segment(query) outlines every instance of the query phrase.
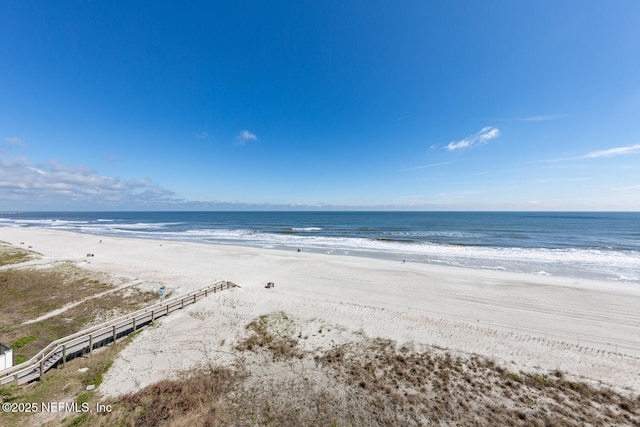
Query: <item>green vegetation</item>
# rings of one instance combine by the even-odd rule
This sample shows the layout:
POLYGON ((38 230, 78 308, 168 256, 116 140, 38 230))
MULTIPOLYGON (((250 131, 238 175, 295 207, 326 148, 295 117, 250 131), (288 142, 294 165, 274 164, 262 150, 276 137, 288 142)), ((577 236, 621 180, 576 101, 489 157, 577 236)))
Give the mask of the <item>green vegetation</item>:
POLYGON ((38 341, 38 337, 34 335, 28 335, 30 336, 20 338, 13 343, 11 347, 14 351, 13 361, 14 365, 17 365, 25 362, 27 359, 26 355, 22 353, 16 351, 33 342, 38 341))
POLYGON ((3 266, 12 264, 16 264, 32 260, 37 258, 41 256, 40 254, 22 249, 11 245, 5 242, 0 241, 0 266, 3 266))
POLYGON ((11 402, 19 392, 20 388, 20 387, 14 384, 8 384, 10 385, 6 385, 0 386, 0 402, 11 402))
POLYGON ((129 288, 126 297, 117 292, 106 292, 116 289, 112 279, 107 276, 85 271, 69 263, 61 263, 45 269, 30 269, 24 268, 4 270, 0 271, 0 292, 3 296, 3 304, 0 310, 0 332, 3 341, 14 342, 14 363, 18 364, 27 360, 53 341, 79 331, 100 319, 104 319, 139 309, 157 299, 155 292, 143 292, 136 288, 129 288), (72 304, 76 304, 61 313, 36 322, 32 320, 72 304), (103 294, 98 298, 93 298, 98 293, 103 294))
POLYGON ((12 345, 12 349, 18 349, 31 342, 37 340, 38 336, 29 335, 31 336, 23 337, 15 341, 12 345))
POLYGON ((81 381, 83 385, 87 386, 92 385, 99 386, 102 382, 103 376, 108 370, 112 364, 112 360, 105 358, 103 358, 98 361, 93 363, 92 367, 87 370, 81 377, 81 381))

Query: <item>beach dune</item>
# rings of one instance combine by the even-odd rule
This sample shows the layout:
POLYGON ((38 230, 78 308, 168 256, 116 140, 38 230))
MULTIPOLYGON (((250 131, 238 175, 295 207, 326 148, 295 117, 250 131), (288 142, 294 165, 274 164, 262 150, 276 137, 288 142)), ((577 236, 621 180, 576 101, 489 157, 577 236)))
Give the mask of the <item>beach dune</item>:
POLYGON ((232 281, 242 287, 213 296, 161 321, 161 327, 146 329, 126 347, 107 374, 101 388, 104 394, 114 395, 137 390, 160 379, 173 377, 179 372, 207 363, 221 364, 234 359, 233 346, 244 333, 247 324, 261 315, 282 312, 297 322, 296 326, 309 349, 322 348, 362 337, 380 337, 419 346, 436 346, 460 353, 473 353, 491 358, 512 370, 549 372, 558 368, 583 381, 606 384, 616 389, 640 392, 640 287, 632 284, 462 268, 337 255, 187 242, 100 236, 37 228, 1 228, 0 239, 41 253, 45 258, 34 264, 72 260, 81 267, 138 280, 150 288, 163 286, 174 295, 188 292, 221 279, 232 281), (272 289, 264 286, 269 282, 276 284, 272 289))

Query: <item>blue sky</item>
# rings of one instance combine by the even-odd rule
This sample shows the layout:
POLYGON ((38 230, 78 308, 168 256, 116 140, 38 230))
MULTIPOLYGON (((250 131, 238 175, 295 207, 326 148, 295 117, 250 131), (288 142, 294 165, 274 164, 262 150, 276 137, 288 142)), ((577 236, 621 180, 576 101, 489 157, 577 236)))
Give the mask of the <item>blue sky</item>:
POLYGON ((0 11, 0 210, 292 209, 331 208, 486 210, 640 210, 640 1, 376 1, 94 2, 1 0, 0 11))

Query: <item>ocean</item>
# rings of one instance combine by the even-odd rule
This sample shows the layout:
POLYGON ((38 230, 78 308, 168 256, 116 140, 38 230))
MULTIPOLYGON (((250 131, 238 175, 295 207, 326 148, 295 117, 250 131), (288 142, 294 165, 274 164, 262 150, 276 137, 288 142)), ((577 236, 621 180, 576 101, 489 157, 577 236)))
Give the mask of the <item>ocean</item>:
POLYGON ((246 245, 255 247, 319 252, 340 256, 348 255, 383 258, 405 262, 418 262, 474 268, 634 283, 640 283, 640 213, 530 212, 26 212, 0 214, 0 241, 2 227, 42 227, 98 235, 177 240, 217 244, 246 245))

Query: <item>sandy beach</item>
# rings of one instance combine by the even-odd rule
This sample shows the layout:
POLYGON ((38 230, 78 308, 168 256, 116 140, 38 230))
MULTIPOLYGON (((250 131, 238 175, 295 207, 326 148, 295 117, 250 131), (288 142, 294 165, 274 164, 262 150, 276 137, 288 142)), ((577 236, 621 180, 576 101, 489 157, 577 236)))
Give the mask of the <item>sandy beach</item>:
POLYGON ((372 337, 390 338, 399 344, 410 343, 415 346, 436 346, 454 352, 486 356, 512 370, 548 372, 557 369, 585 382, 603 383, 620 390, 640 392, 640 287, 632 284, 439 266, 336 255, 233 246, 99 236, 36 228, 1 228, 0 239, 45 255, 34 265, 72 260, 85 269, 105 272, 139 282, 140 286, 151 289, 163 286, 174 295, 185 293, 222 279, 232 281, 241 287, 212 296, 162 320, 158 326, 147 328, 126 347, 107 374, 101 387, 103 393, 111 396, 138 390, 147 385, 198 366, 223 364, 234 359, 234 346, 243 335, 247 324, 261 315, 283 312, 295 322, 307 349, 326 349, 336 344, 372 337), (265 289, 266 282, 275 282, 275 288, 265 289))

